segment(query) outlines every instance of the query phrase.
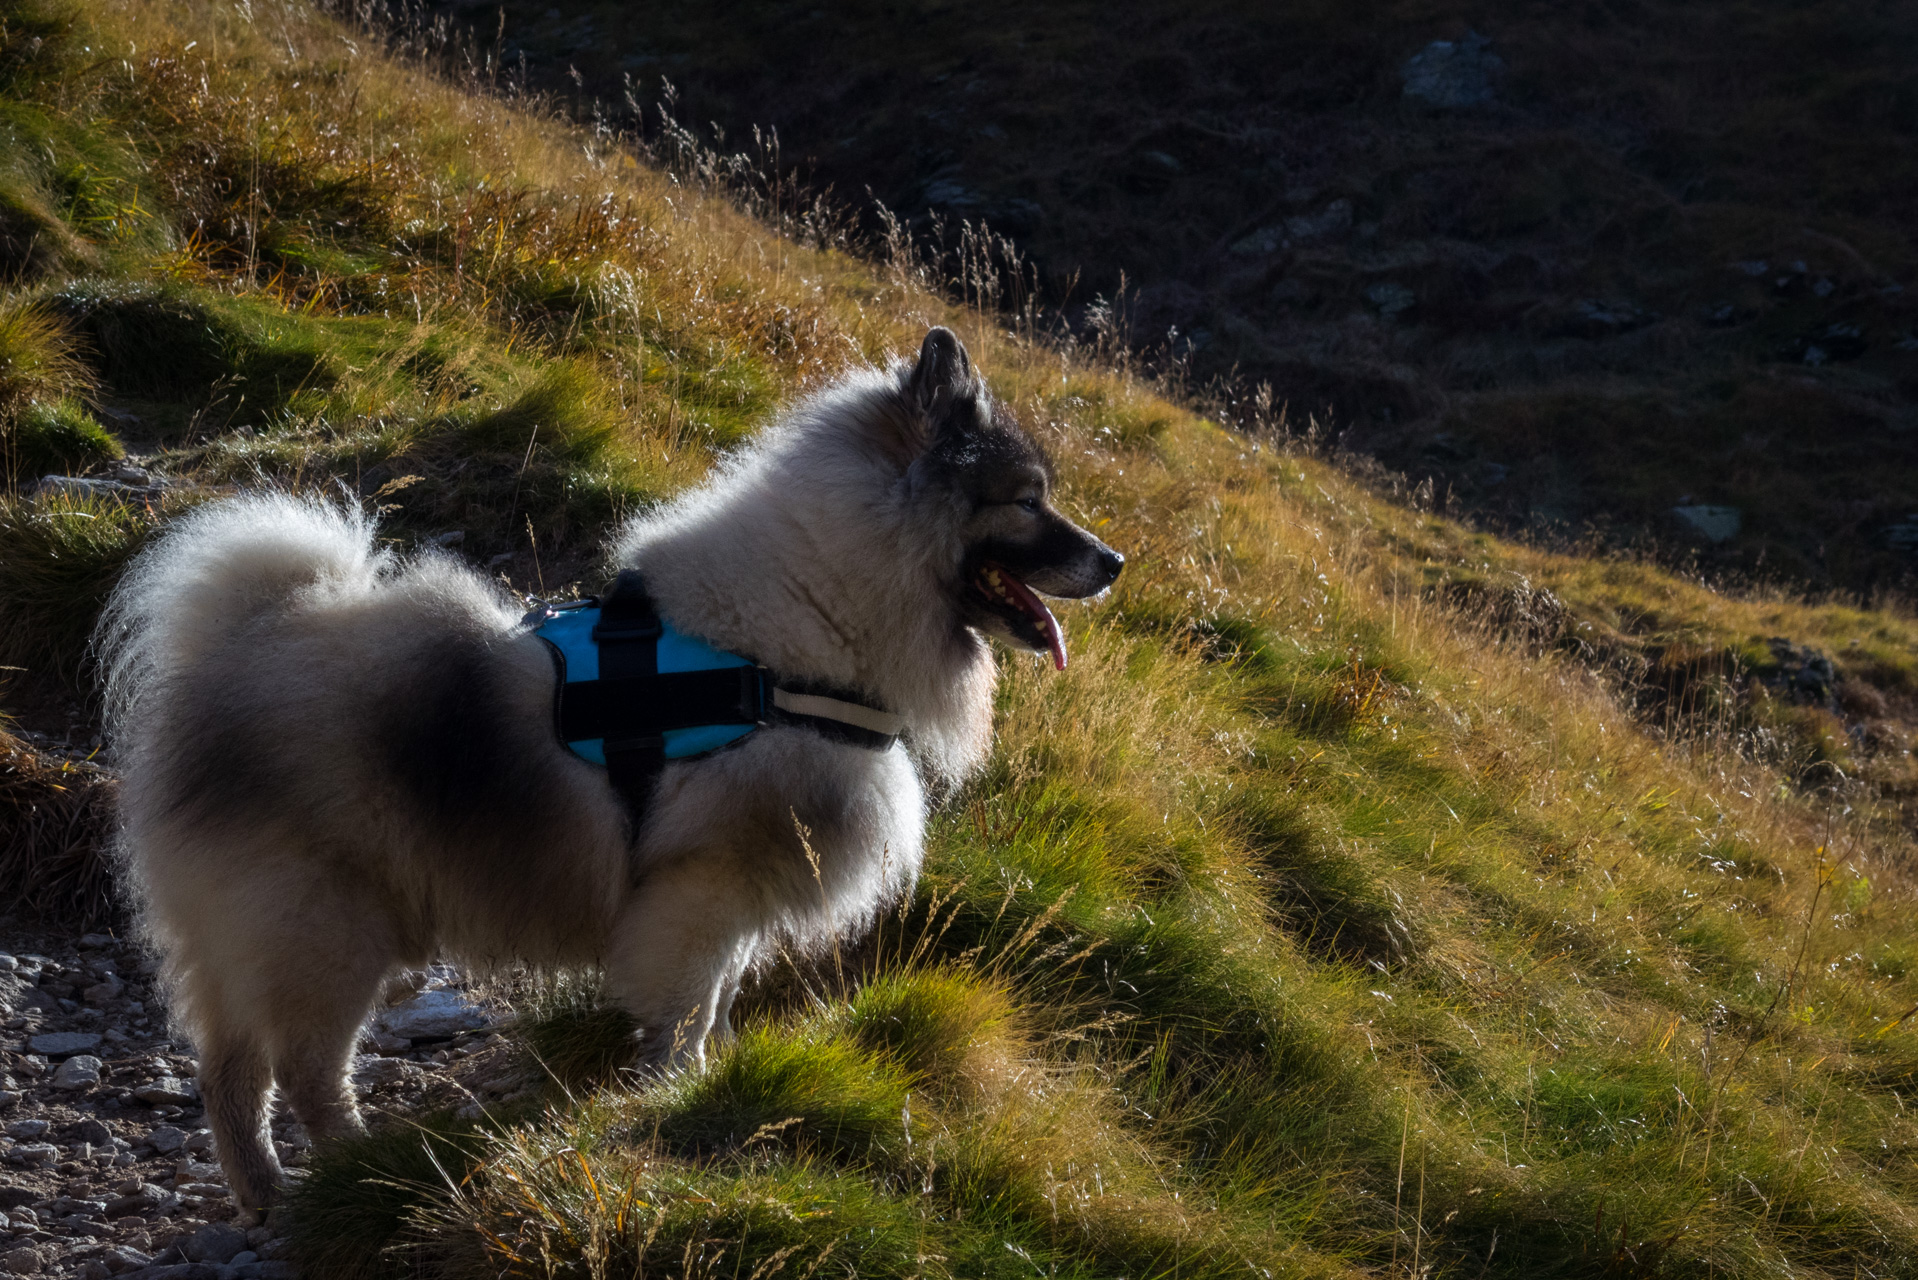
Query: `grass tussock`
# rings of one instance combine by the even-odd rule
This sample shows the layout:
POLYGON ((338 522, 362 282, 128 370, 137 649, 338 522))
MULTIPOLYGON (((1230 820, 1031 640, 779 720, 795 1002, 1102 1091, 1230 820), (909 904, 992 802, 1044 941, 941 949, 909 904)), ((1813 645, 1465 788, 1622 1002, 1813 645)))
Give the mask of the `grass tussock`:
MULTIPOLYGON (((564 593, 592 573, 610 522, 697 479, 784 398, 915 345, 930 321, 955 323, 1010 410, 1055 447, 1064 505, 1129 555, 1112 596, 1065 612, 1074 662, 1060 675, 1007 655, 991 765, 934 815, 924 883, 871 940, 843 939, 831 973, 773 974, 704 1073, 662 1082, 629 1075, 630 1030, 581 977, 524 996, 521 1041, 556 1081, 539 1116, 423 1117, 323 1155, 295 1203, 305 1274, 1280 1275, 1900 1274, 1918 1254, 1918 1188, 1902 1155, 1918 1138, 1902 1098, 1918 1060, 1908 727, 1918 689, 1918 624, 1903 612, 1708 589, 1648 566, 1528 551, 1388 499, 1299 442, 1219 428, 1130 371, 946 304, 908 252, 878 262, 776 236, 688 174, 670 180, 607 137, 414 64, 290 0, 231 7, 87 0, 26 44, 5 33, 4 95, 99 163, 95 213, 56 211, 87 250, 11 290, 25 350, 52 353, 20 403, 90 405, 186 504, 228 485, 322 486, 358 495, 402 548, 438 542, 527 592, 564 593), (90 43, 137 52, 105 66, 80 54, 90 43)), ((120 565, 171 510, 51 496, 0 500, 0 660, 84 682, 85 635, 120 565)))
POLYGON ((93 762, 57 761, 40 753, 10 731, 0 730, 0 900, 30 919, 96 929, 111 923, 119 909, 112 876, 101 852, 112 831, 114 778, 93 762))

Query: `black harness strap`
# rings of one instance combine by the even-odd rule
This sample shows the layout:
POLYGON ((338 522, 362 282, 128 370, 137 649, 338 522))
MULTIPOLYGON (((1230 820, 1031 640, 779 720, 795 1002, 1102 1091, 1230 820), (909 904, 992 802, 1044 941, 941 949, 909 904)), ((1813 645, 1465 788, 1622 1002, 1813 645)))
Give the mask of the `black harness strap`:
POLYGON ((709 725, 755 725, 765 719, 763 705, 769 683, 766 672, 756 667, 732 667, 601 679, 569 683, 560 710, 560 733, 566 741, 599 738, 605 741, 609 766, 616 744, 659 742, 663 751, 663 732, 709 725))
MULTIPOLYGON (((657 643, 662 631, 661 621, 637 570, 623 569, 600 601, 600 618, 591 635, 598 648, 600 684, 625 683, 648 685, 657 678, 657 643)), ((665 762, 663 732, 668 726, 642 726, 630 730, 616 718, 602 717, 600 723, 614 725, 621 736, 604 740, 603 748, 610 780, 633 816, 635 833, 665 762)), ((562 725, 568 715, 589 709, 597 699, 578 697, 573 686, 567 689, 561 705, 562 725)), ((561 733, 566 738, 603 735, 572 735, 561 733)))

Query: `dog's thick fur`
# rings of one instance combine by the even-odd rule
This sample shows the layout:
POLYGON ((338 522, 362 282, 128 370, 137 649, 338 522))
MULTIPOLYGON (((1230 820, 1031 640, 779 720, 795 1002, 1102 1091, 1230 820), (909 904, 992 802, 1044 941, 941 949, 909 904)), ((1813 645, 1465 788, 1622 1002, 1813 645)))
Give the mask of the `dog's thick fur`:
POLYGON ((98 634, 122 787, 122 853, 152 940, 164 954, 174 1017, 197 1042, 207 1112, 232 1186, 245 1206, 269 1203, 282 1176, 264 1127, 273 1083, 316 1136, 359 1126, 347 1068, 362 1023, 389 975, 446 954, 477 964, 603 965, 612 998, 636 1016, 649 1065, 697 1064, 709 1033, 723 1034, 741 975, 776 944, 800 951, 860 929, 915 881, 928 788, 947 789, 977 767, 988 749, 995 665, 982 631, 1031 649, 1047 646, 1044 609, 993 601, 982 569, 1006 570, 1050 595, 1087 596, 1110 584, 1121 558, 1049 507, 1044 454, 989 398, 953 336, 934 329, 916 363, 856 374, 793 411, 695 491, 626 528, 613 558, 641 571, 663 615, 681 629, 800 679, 848 688, 906 718, 905 744, 883 752, 834 742, 801 727, 763 727, 734 748, 667 767, 636 839, 605 772, 566 751, 554 732, 552 662, 500 590, 446 554, 396 558, 357 510, 273 492, 206 505, 176 522, 136 560, 110 600, 98 634))

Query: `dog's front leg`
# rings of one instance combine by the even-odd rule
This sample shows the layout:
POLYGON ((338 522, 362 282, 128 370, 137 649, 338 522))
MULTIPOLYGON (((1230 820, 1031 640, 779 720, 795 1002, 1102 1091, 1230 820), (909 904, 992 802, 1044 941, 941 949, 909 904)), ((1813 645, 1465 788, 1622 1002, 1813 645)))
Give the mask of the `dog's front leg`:
POLYGON ((726 1015, 760 934, 750 884, 729 857, 702 853, 650 869, 617 921, 606 964, 609 997, 635 1016, 641 1029, 641 1066, 660 1070, 704 1064, 705 1040, 726 1015))

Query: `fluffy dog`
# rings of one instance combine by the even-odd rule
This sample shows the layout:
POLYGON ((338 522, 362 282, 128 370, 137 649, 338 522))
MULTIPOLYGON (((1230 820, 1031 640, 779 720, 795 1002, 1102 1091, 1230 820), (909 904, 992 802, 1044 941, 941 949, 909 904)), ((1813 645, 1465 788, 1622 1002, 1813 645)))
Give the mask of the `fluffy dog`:
POLYGON ((136 559, 109 601, 96 639, 107 681, 110 737, 123 772, 121 856, 164 964, 175 1016, 201 1054, 200 1084, 229 1182, 244 1207, 269 1204, 282 1177, 265 1127, 274 1084, 316 1137, 360 1127, 347 1070, 359 1030, 387 977, 445 954, 475 964, 602 965, 611 997, 638 1020, 644 1061, 659 1068, 699 1063, 748 968, 778 945, 800 952, 863 927, 913 885, 921 863, 926 796, 956 785, 988 750, 996 665, 984 636, 1066 660, 1057 624, 1035 593, 1084 598, 1113 582, 1123 558, 1052 508, 1046 455, 988 395, 955 336, 934 328, 915 362, 854 374, 789 413, 696 489, 623 530, 613 560, 641 572, 661 615, 681 631, 794 676, 853 691, 906 721, 900 745, 873 751, 795 726, 763 726, 732 748, 665 767, 637 832, 603 770, 571 753, 555 735, 555 667, 511 600, 456 559, 436 552, 403 559, 379 547, 359 510, 273 493, 208 504, 177 521, 136 559))

